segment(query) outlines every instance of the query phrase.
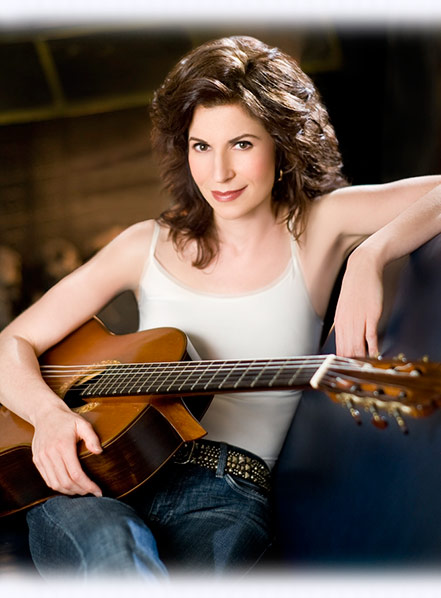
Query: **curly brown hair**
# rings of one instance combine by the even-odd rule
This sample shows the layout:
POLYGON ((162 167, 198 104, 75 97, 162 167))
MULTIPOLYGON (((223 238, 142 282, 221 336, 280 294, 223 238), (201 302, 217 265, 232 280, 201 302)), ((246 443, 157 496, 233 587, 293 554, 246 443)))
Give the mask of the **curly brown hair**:
POLYGON ((342 165, 336 137, 327 112, 313 83, 289 55, 254 38, 246 36, 234 36, 205 43, 188 53, 172 70, 154 96, 151 107, 152 131, 152 146, 158 157, 163 181, 173 200, 171 207, 161 214, 159 221, 169 227, 171 238, 181 252, 189 241, 196 240, 198 250, 194 265, 200 268, 206 267, 217 255, 218 245, 212 209, 202 196, 191 175, 188 163, 188 130, 196 107, 200 105, 207 107, 238 102, 254 117, 260 120, 274 140, 276 151, 276 173, 272 196, 272 203, 275 214, 284 209, 288 228, 297 239, 304 230, 309 205, 313 199, 347 184, 341 171, 342 165), (280 169, 284 175, 278 181, 280 169))

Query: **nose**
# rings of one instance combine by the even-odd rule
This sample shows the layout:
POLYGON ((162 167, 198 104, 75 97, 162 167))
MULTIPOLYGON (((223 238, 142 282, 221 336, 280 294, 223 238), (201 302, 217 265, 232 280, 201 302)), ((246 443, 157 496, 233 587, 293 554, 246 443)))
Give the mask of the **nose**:
POLYGON ((227 152, 219 152, 214 155, 213 174, 214 181, 220 183, 228 181, 234 177, 234 170, 233 165, 229 156, 227 152))

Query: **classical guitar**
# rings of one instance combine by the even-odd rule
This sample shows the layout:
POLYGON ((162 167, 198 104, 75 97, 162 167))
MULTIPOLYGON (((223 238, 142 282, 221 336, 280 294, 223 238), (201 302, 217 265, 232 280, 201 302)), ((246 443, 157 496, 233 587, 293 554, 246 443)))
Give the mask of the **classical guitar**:
MULTIPOLYGON (((103 451, 100 455, 91 454, 80 442, 78 449, 83 468, 108 496, 123 497, 149 479, 174 453, 183 443, 202 437, 206 433, 199 421, 215 393, 314 388, 324 391, 334 400, 347 407, 356 421, 360 422, 360 410, 369 411, 376 426, 385 427, 389 418, 394 418, 402 430, 406 432, 404 416, 421 417, 429 414, 441 404, 441 366, 424 360, 411 363, 402 358, 394 360, 348 359, 333 355, 305 356, 283 359, 224 361, 190 361, 187 352, 187 340, 184 333, 174 328, 163 328, 123 335, 115 335, 109 332, 99 320, 93 318, 40 357, 40 366, 44 381, 72 408, 91 422, 101 440, 103 451)), ((6 516, 43 501, 55 494, 46 485, 32 462, 31 447, 33 427, 0 405, 0 516, 6 516)))

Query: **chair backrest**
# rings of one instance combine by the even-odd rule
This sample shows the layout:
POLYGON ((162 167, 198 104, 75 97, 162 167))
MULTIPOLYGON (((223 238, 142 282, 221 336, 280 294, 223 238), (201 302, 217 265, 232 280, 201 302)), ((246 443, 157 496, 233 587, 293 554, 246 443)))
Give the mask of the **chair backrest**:
MULTIPOLYGON (((374 564, 379 565, 402 564, 428 565, 441 562, 441 411, 426 418, 407 420, 409 435, 404 435, 392 421, 386 430, 378 430, 364 417, 362 426, 357 426, 347 411, 334 403, 323 393, 308 390, 303 396, 287 437, 275 473, 276 501, 276 521, 279 551, 284 562, 295 564, 374 564)), ((391 312, 385 324, 382 353, 391 357, 402 352, 410 359, 417 359, 427 354, 432 361, 441 361, 441 234, 411 255, 400 275, 391 312)), ((333 352, 331 337, 324 352, 333 352)))

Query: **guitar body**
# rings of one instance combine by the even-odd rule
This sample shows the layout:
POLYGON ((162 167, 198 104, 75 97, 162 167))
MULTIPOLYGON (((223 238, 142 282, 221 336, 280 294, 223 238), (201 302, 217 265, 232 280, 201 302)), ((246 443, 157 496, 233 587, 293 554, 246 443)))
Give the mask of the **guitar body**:
MULTIPOLYGON (((180 397, 121 396, 102 399, 91 397, 81 406, 73 408, 92 424, 100 439, 103 449, 100 455, 91 454, 81 442, 78 448, 81 463, 85 471, 100 487, 105 495, 119 498, 126 495, 149 479, 176 451, 184 443, 203 436, 205 431, 198 422, 212 400, 210 396, 188 398, 185 405, 180 397)), ((111 363, 137 363, 179 361, 187 358, 185 334, 174 328, 164 328, 123 335, 115 335, 109 332, 99 320, 93 318, 43 355, 40 360, 40 365, 78 365, 78 373, 69 376, 63 375, 55 383, 51 381, 51 388, 63 399, 77 380, 88 376, 88 367, 111 363)), ((0 516, 8 515, 39 503, 56 494, 45 483, 32 461, 31 445, 34 427, 0 405, 0 516)))

